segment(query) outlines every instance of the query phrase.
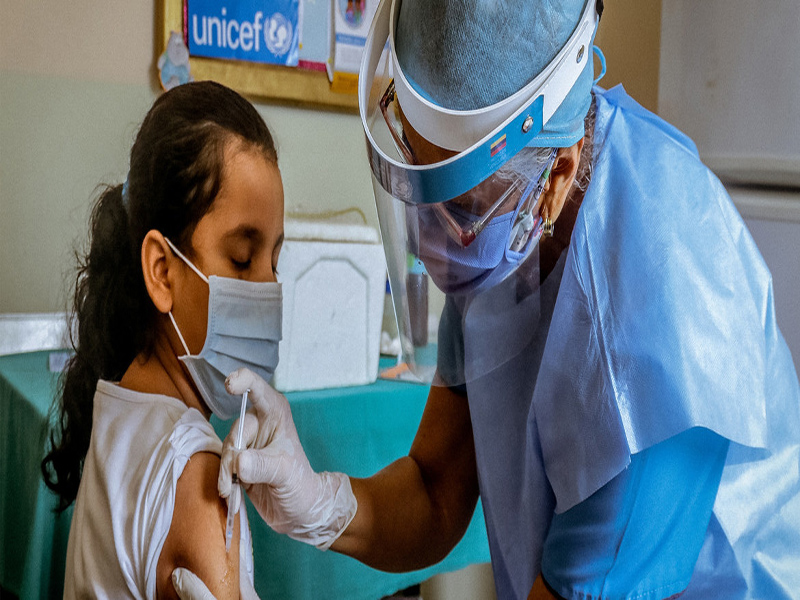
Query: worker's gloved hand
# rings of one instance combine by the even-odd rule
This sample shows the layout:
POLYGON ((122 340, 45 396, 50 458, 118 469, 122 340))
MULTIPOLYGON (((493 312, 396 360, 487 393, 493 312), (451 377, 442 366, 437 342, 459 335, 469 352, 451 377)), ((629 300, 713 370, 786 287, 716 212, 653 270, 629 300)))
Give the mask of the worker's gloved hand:
POLYGON ((261 378, 247 369, 238 369, 227 378, 226 386, 230 394, 240 395, 250 388, 249 398, 254 406, 246 414, 243 435, 243 451, 234 450, 235 424, 224 443, 218 484, 221 497, 230 496, 232 475, 235 471, 260 515, 274 531, 325 550, 338 538, 355 516, 357 505, 348 476, 342 473, 316 472, 311 468, 298 438, 288 401, 261 378))
MULTIPOLYGON (((181 600, 216 600, 216 599, 200 578, 186 568, 176 568, 172 574, 172 581, 174 589, 181 600)), ((249 579, 245 573, 240 573, 240 598, 243 600, 260 600, 249 579)))

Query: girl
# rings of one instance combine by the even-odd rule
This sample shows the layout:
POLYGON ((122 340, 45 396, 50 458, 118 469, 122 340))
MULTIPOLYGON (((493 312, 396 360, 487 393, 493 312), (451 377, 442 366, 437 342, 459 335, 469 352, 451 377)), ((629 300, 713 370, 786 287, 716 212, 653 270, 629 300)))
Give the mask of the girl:
POLYGON ((212 412, 224 420, 237 412, 241 399, 224 392, 224 378, 236 367, 246 365, 268 379, 275 367, 280 333, 281 298, 275 270, 283 238, 283 192, 276 151, 269 129, 251 104, 231 90, 209 81, 182 85, 160 96, 145 118, 132 149, 127 182, 104 190, 92 213, 89 251, 80 263, 74 295, 74 316, 78 323, 78 343, 63 380, 57 420, 42 467, 47 484, 60 495, 62 510, 75 501, 67 558, 65 597, 175 597, 170 577, 174 567, 185 566, 197 573, 217 598, 238 597, 240 583, 252 587, 252 551, 244 510, 238 514, 230 551, 225 548, 226 503, 216 493, 221 443, 208 421, 212 412))

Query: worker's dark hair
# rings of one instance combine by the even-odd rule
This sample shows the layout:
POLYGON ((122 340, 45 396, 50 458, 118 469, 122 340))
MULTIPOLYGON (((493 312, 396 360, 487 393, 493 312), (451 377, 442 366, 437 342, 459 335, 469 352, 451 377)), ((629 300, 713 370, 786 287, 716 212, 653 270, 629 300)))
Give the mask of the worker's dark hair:
POLYGON ((118 381, 138 354, 152 352, 157 312, 145 288, 140 255, 143 239, 149 230, 158 230, 191 257, 190 239, 197 224, 209 210, 222 185, 225 147, 235 141, 248 150, 260 151, 270 161, 277 164, 277 155, 271 132, 254 107, 237 93, 214 82, 197 82, 179 86, 159 96, 146 116, 131 150, 129 172, 126 184, 104 187, 91 213, 88 251, 76 251, 78 265, 71 312, 74 354, 60 380, 60 396, 54 404, 48 451, 41 464, 45 483, 60 496, 59 511, 66 509, 76 497, 91 433, 94 395, 98 379, 118 381))

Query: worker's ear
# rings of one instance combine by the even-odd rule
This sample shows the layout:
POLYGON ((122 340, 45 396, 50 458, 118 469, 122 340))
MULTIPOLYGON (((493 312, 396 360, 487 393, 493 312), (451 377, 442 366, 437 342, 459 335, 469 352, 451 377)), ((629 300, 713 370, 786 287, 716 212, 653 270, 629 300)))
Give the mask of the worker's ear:
POLYGON ((540 213, 544 217, 548 218, 555 223, 561 212, 568 197, 576 175, 585 138, 581 138, 577 143, 570 147, 559 149, 549 178, 545 185, 540 213))
POLYGON ((145 235, 141 249, 141 263, 146 288, 150 297, 158 311, 165 315, 172 309, 173 301, 174 272, 176 264, 176 260, 163 235, 158 230, 151 230, 145 235))

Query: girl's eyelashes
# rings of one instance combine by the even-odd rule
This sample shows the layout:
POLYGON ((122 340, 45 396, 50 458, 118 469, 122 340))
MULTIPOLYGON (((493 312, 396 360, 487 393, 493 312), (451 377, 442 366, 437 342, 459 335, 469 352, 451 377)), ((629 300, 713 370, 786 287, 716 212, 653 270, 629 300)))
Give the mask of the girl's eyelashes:
POLYGON ((272 269, 275 276, 277 277, 279 273, 277 267, 279 260, 280 253, 282 248, 283 240, 283 235, 280 240, 273 250, 272 257, 272 269))
POLYGON ((252 260, 248 259, 244 261, 240 261, 232 258, 231 261, 235 269, 242 271, 246 270, 250 267, 252 260))

